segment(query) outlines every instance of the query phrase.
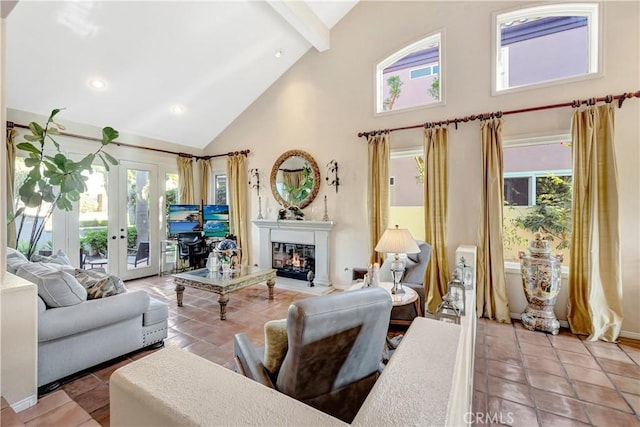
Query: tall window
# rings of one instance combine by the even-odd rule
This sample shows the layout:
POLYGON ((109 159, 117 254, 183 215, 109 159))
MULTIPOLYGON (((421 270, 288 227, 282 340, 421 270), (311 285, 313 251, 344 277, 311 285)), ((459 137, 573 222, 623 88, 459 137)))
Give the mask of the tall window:
POLYGON ((213 186, 211 186, 213 193, 212 198, 210 194, 210 199, 214 200, 214 204, 220 205, 224 205, 228 204, 227 187, 227 179, 226 172, 218 171, 214 171, 212 175, 213 175, 213 186))
POLYGON ((599 73, 599 28, 597 3, 564 3, 528 8, 495 15, 494 48, 495 54, 494 93, 514 88, 589 75, 599 73))
POLYGON ((424 158, 422 149, 397 152, 391 152, 389 167, 390 181, 390 200, 389 225, 392 226, 396 224, 409 229, 413 237, 417 239, 424 239, 424 192, 423 188, 424 178, 424 158))
POLYGON ((533 144, 529 143, 511 144, 506 140, 504 148, 504 186, 505 202, 503 210, 504 254, 506 261, 518 261, 518 251, 525 250, 539 228, 551 239, 554 253, 561 253, 564 258, 563 265, 568 265, 571 217, 572 173, 571 147, 564 138, 559 136, 542 143, 533 144))
POLYGON ((442 100, 441 55, 441 34, 437 33, 405 47, 387 58, 378 64, 376 70, 377 91, 376 112, 381 113, 438 103, 442 100))

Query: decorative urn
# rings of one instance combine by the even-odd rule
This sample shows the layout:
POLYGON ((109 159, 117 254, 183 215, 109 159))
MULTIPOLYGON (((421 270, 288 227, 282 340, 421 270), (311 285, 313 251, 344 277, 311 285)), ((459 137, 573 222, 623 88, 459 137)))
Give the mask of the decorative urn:
POLYGON ((541 232, 535 233, 535 239, 531 241, 528 249, 530 254, 520 251, 521 269, 523 289, 528 303, 526 310, 522 313, 521 318, 523 325, 530 330, 538 330, 552 333, 554 335, 558 334, 560 325, 554 312, 554 308, 561 285, 561 269, 562 255, 552 256, 550 242, 542 237, 541 232))

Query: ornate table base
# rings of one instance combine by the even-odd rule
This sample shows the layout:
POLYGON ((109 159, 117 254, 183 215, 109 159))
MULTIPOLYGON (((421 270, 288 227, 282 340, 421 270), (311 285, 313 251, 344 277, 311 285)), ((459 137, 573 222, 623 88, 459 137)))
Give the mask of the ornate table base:
POLYGON ((274 300, 274 291, 276 271, 272 269, 261 270, 255 267, 243 267, 238 271, 229 275, 215 272, 213 274, 206 269, 197 270, 190 272, 177 274, 173 275, 178 307, 182 307, 185 286, 200 289, 218 294, 219 295, 218 302, 220 306, 220 320, 226 320, 226 307, 229 300, 229 294, 237 290, 266 281, 268 289, 268 300, 274 300))
POLYGON ((545 306, 541 305, 537 308, 534 301, 534 303, 530 303, 520 317, 524 327, 532 331, 536 330, 553 333, 553 335, 557 335, 559 332, 560 324, 556 317, 552 306, 545 306))

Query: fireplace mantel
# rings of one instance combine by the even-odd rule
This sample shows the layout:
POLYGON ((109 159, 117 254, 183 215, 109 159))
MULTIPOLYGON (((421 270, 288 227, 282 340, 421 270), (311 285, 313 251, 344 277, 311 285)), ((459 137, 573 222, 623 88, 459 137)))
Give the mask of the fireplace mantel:
POLYGON ((259 228, 260 242, 260 250, 259 265, 263 268, 271 268, 272 264, 272 241, 283 242, 311 244, 315 245, 315 284, 327 286, 331 286, 329 275, 330 254, 329 253, 329 236, 335 222, 331 221, 281 220, 272 220, 264 219, 251 221, 259 228))

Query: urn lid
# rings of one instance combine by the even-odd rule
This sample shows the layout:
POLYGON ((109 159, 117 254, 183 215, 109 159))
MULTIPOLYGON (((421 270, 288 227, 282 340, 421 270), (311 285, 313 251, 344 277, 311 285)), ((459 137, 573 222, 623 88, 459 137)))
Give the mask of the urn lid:
POLYGON ((530 241, 529 247, 529 251, 533 254, 549 254, 552 252, 552 248, 550 242, 542 237, 542 230, 538 231, 540 232, 535 233, 535 239, 530 241))

